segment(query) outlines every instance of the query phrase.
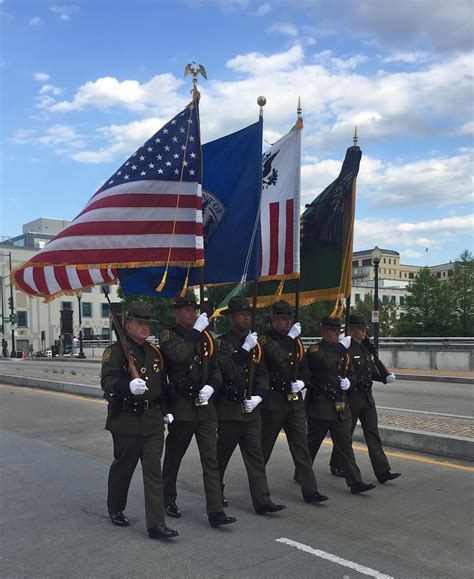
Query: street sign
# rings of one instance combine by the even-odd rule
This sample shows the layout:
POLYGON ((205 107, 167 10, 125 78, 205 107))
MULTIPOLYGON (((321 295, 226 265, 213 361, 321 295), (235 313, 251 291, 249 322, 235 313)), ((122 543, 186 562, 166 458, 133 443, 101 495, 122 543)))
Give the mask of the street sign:
POLYGON ((6 323, 10 323, 10 321, 11 321, 9 316, 4 316, 3 318, 3 322, 6 323))
POLYGON ((374 310, 373 312, 372 310, 371 319, 372 323, 379 323, 380 313, 380 311, 378 311, 374 310))

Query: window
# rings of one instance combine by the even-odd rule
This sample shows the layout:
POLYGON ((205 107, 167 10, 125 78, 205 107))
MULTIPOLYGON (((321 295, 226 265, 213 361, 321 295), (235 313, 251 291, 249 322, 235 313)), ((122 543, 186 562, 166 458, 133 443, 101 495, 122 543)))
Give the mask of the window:
POLYGON ((441 277, 441 273, 440 272, 436 272, 436 277, 440 278, 441 277))
POLYGON ((385 303, 389 301, 389 296, 387 295, 383 295, 382 297, 382 301, 385 303))
POLYGON ((103 318, 107 318, 109 317, 110 309, 110 305, 107 303, 102 303, 101 306, 101 317, 103 318))
POLYGON ((386 259, 384 256, 383 261, 383 263, 386 264, 386 259))
POLYGON ((408 275, 409 279, 414 279, 414 273, 412 272, 411 271, 408 275))
POLYGON ((110 328, 108 327, 102 327, 101 330, 100 338, 103 340, 109 340, 110 338, 110 328))
POLYGON ((352 264, 353 267, 358 267, 359 263, 357 259, 356 261, 353 261, 352 264))
POLYGON ((82 302, 82 316, 85 317, 92 317, 92 303, 90 302, 82 302))
POLYGON ((391 275, 392 271, 393 270, 389 269, 389 275, 391 275))
POLYGON ((451 277, 453 274, 453 270, 448 270, 448 277, 451 277))
POLYGON ((356 292, 355 297, 355 302, 357 305, 360 301, 360 294, 357 294, 356 292))
POLYGON ((92 330, 92 328, 88 327, 84 327, 83 330, 83 339, 86 340, 91 340, 94 338, 92 330))
POLYGON ((372 260, 370 259, 364 259, 363 258, 361 266, 362 265, 363 266, 371 266, 372 264, 372 260))
POLYGON ((17 327, 20 328, 24 328, 28 327, 28 312, 26 311, 17 311, 17 327))
POLYGON ((391 258, 389 258, 389 265, 391 265, 391 258))
POLYGON ((445 277, 446 277, 446 272, 442 272, 442 276, 445 277))
POLYGON ((68 301, 62 301, 61 304, 61 308, 59 308, 63 311, 69 311, 73 310, 73 307, 72 302, 68 301))
POLYGON ((405 296, 400 296, 400 301, 399 299, 400 306, 403 306, 405 302, 405 296))
POLYGON ((391 302, 394 304, 396 304, 396 296, 394 295, 392 296, 391 297, 391 302))

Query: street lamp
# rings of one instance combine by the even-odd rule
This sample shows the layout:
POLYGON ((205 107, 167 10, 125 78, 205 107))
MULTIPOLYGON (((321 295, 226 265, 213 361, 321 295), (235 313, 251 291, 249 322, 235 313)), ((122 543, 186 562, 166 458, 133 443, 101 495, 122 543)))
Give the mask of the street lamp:
POLYGON ((76 294, 78 302, 79 314, 79 353, 76 358, 82 358, 80 359, 86 358, 86 357, 83 350, 83 340, 82 319, 81 302, 82 296, 82 292, 80 291, 76 293, 76 294))
POLYGON ((372 320, 374 332, 374 341, 375 347, 378 353, 379 339, 379 319, 380 315, 379 311, 378 286, 379 280, 378 276, 379 270, 379 266, 382 256, 382 252, 376 245, 371 254, 372 261, 374 268, 374 309, 372 312, 372 320))
MULTIPOLYGON (((17 354, 15 350, 15 331, 16 315, 14 311, 13 285, 12 280, 12 259, 11 250, 7 253, 0 253, 1 256, 4 257, 8 256, 9 260, 10 284, 10 298, 9 296, 8 301, 10 312, 11 334, 11 341, 12 343, 10 355, 12 358, 16 358, 17 354)), ((3 295, 3 288, 2 290, 2 297, 3 295)), ((4 323, 4 318, 2 319, 3 323, 4 323)), ((3 302, 2 307, 3 309, 3 302)))

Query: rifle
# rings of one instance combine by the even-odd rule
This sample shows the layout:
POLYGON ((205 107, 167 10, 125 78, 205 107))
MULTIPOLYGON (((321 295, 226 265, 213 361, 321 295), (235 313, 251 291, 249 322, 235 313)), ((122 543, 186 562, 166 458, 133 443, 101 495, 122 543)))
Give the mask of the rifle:
POLYGON ((132 379, 141 378, 134 364, 134 360, 128 349, 126 341, 126 337, 124 329, 120 319, 117 314, 113 311, 111 302, 109 296, 108 292, 104 291, 104 294, 110 306, 109 311, 113 326, 115 327, 116 334, 123 354, 127 362, 128 366, 128 370, 129 374, 132 379))
POLYGON ((379 373, 383 383, 386 384, 386 378, 390 373, 378 356, 378 353, 374 345, 370 341, 367 335, 362 342, 365 346, 369 353, 373 355, 375 365, 379 373))

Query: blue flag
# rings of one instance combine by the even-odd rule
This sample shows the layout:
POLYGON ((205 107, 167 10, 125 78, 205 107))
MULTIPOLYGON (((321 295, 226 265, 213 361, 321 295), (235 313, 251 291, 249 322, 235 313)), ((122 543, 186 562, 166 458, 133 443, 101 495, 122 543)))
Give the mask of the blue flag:
MULTIPOLYGON (((259 279, 260 230, 258 221, 262 179, 262 131, 263 123, 261 118, 257 123, 222 138, 203 145, 202 150, 203 165, 202 196, 205 259, 204 284, 211 284, 240 282, 243 276, 248 280, 259 279)), ((182 289, 187 272, 185 268, 169 267, 165 288, 159 294, 156 289, 162 278, 165 267, 144 268, 119 270, 120 283, 125 295, 142 294, 153 295, 157 297, 172 297, 182 289)), ((198 285, 200 281, 200 270, 193 267, 189 273, 188 285, 198 285)))

